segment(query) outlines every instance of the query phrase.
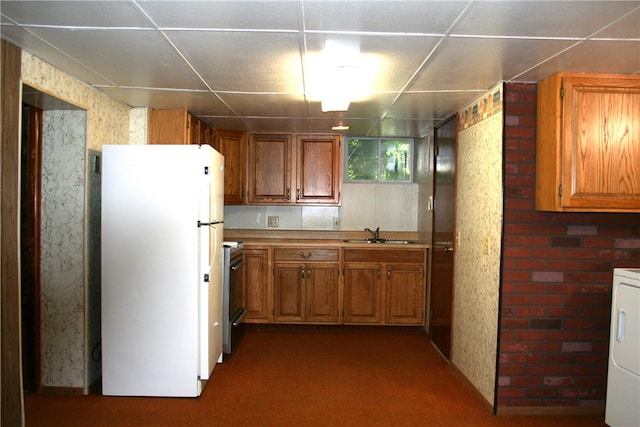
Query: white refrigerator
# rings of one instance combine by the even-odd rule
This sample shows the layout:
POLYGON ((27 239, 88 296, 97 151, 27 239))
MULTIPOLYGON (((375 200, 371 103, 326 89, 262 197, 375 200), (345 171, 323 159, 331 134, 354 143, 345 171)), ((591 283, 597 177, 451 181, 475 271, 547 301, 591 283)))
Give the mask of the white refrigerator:
POLYGON ((606 424, 612 427, 635 427, 640 426, 640 269, 631 269, 615 268, 613 276, 611 323, 605 419, 606 424))
POLYGON ((182 145, 105 145, 102 153, 101 308, 102 358, 102 391, 104 395, 123 396, 171 396, 176 397, 199 396, 217 362, 222 362, 223 197, 224 157, 210 146, 182 145))

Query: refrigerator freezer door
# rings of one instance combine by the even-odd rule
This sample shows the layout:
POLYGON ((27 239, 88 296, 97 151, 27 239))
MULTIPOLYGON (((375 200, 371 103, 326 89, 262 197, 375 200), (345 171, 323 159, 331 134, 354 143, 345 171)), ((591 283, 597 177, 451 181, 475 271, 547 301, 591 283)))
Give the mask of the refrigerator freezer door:
POLYGON ((198 227, 202 170, 198 158, 202 150, 197 146, 103 146, 102 213, 102 317, 103 394, 109 395, 152 396, 196 396, 200 394, 199 367, 199 295, 200 272, 198 227))

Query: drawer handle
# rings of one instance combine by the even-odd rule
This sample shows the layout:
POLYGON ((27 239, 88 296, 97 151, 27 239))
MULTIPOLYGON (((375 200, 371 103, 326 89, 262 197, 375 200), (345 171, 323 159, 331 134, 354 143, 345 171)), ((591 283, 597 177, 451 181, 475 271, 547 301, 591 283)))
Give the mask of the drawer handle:
POLYGON ((310 254, 310 252, 306 254, 302 252, 301 251, 300 255, 303 259, 307 259, 311 258, 312 254, 311 252, 310 254))

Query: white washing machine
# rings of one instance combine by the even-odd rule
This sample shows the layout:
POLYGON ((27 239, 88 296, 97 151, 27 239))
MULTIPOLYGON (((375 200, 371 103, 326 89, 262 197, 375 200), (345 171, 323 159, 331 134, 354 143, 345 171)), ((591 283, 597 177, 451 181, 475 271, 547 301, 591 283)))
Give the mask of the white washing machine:
POLYGON ((609 352, 608 374, 605 423, 612 427, 640 427, 640 269, 625 269, 615 268, 613 278, 611 320, 611 330, 609 352))

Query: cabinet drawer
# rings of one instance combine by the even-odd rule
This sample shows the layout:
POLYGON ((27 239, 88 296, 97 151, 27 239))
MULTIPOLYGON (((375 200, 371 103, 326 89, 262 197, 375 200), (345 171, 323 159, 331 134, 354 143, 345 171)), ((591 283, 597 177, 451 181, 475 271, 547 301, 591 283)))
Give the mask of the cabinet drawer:
POLYGON ((338 261, 339 257, 337 248, 316 248, 294 247, 288 247, 284 248, 274 248, 274 261, 338 261))
POLYGON ((391 262, 414 263, 424 263, 425 249, 344 249, 344 262, 391 262))

